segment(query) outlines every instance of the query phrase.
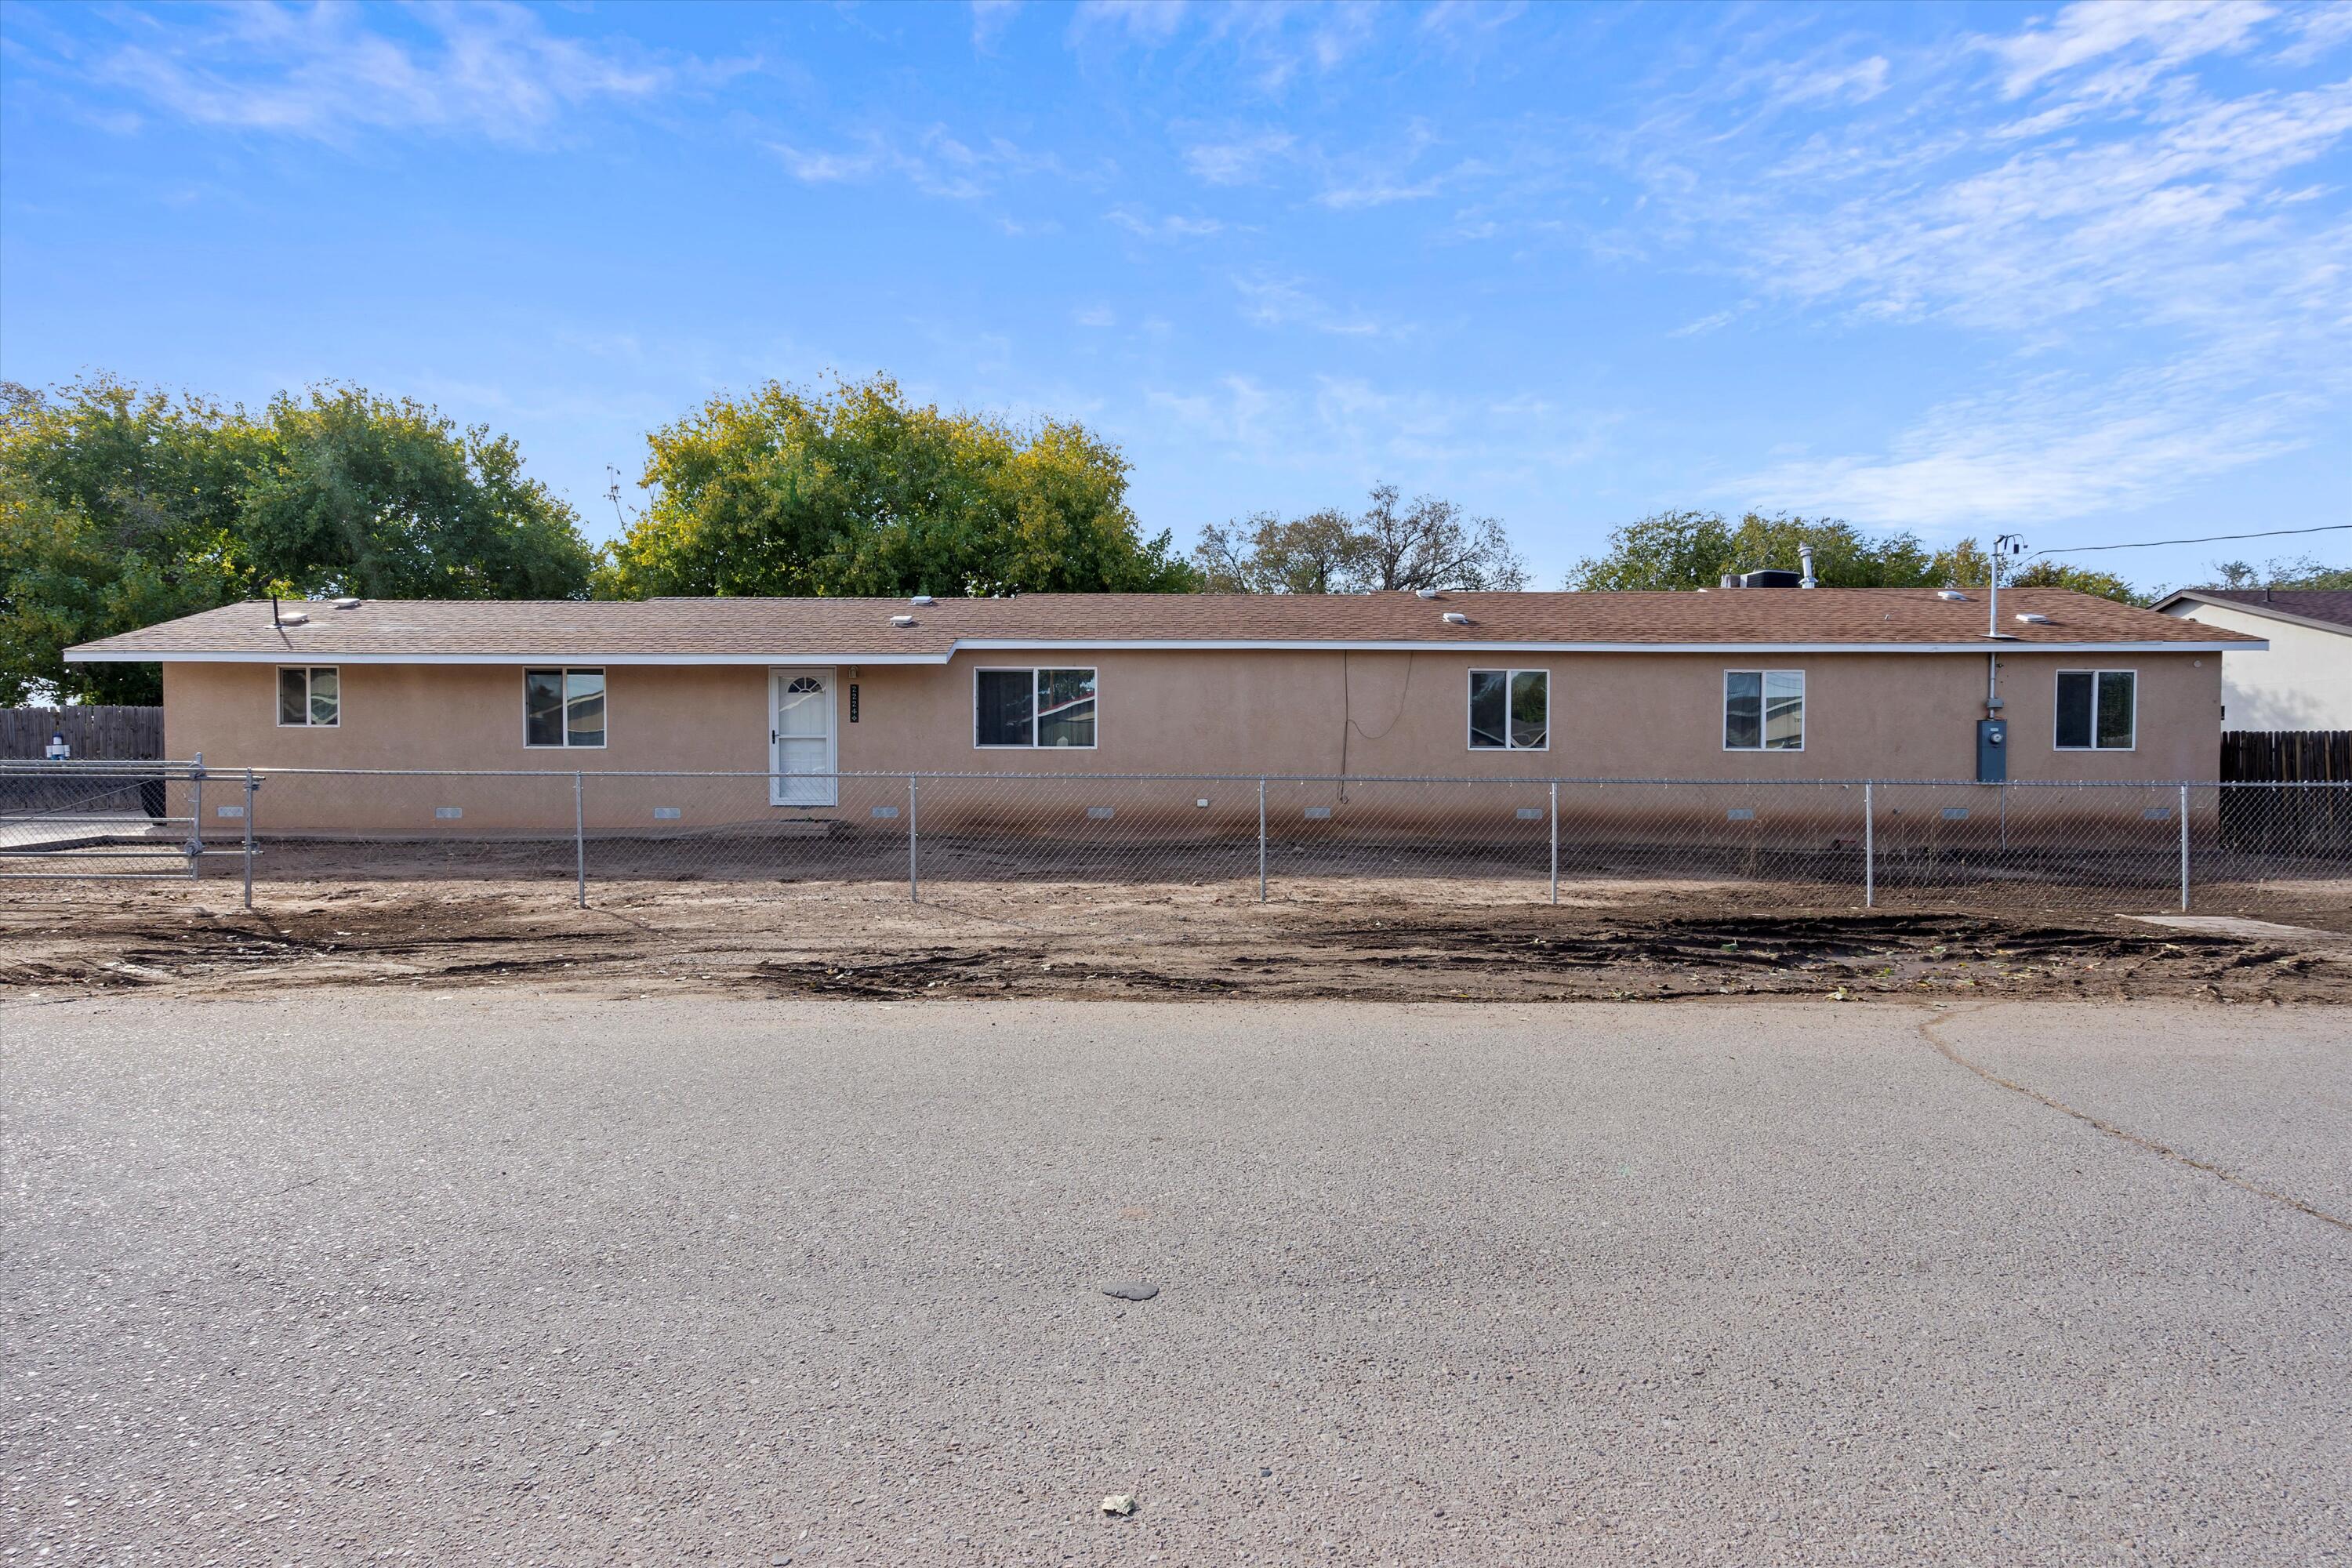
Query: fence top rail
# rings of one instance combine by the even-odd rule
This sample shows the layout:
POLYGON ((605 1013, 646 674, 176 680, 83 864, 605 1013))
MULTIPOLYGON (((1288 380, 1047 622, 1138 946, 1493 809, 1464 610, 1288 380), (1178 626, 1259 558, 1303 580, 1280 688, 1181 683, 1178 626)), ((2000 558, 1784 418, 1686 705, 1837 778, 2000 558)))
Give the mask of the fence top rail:
POLYGON ((2098 780, 2013 780, 2001 784, 1954 778, 1748 778, 1443 775, 1114 773, 1027 773, 966 771, 847 770, 787 774, 770 770, 456 769, 219 767, 176 762, 102 763, 0 761, 0 777, 107 777, 236 780, 250 773, 256 779, 320 777, 538 779, 554 780, 698 779, 771 780, 786 777, 841 781, 1043 783, 1157 783, 1381 785, 1453 785, 1500 788, 1570 785, 1580 787, 1696 787, 1713 789, 1858 789, 1863 787, 1997 790, 2194 789, 2352 791, 2352 781, 2098 780))

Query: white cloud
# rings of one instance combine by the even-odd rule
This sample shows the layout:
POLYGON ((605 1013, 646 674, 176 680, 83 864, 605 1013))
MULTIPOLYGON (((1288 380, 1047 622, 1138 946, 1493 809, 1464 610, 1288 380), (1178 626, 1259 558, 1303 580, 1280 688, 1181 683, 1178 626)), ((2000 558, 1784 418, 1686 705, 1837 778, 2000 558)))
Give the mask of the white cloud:
POLYGON ((2302 445, 2310 400, 2282 394, 2236 397, 2237 379, 2192 362, 2163 366, 2089 387, 2055 375, 1937 406, 1878 455, 1788 459, 1739 479, 1730 492, 1769 509, 1824 510, 1863 523, 1948 532, 1990 524, 2074 518, 2137 509, 2206 479, 2302 445))
POLYGON ((2004 62, 2002 92, 2011 100, 2081 66, 2118 55, 2139 57, 2098 79, 2097 88, 2103 96, 2142 87, 2162 69, 2210 52, 2244 48, 2258 26, 2273 15, 2273 8, 2257 0, 2134 0, 2126 5, 2105 0, 2075 0, 2046 26, 2037 23, 2009 37, 1985 40, 1983 46, 2004 62))
POLYGON ((1083 0, 1073 15, 1070 30, 1074 39, 1097 32, 1114 32, 1147 45, 1163 43, 1173 36, 1183 20, 1187 8, 1185 0, 1083 0))
POLYGON ((1413 331, 1409 324, 1386 322, 1366 312, 1341 310, 1310 289, 1303 279, 1264 273, 1235 277, 1232 283, 1243 298, 1243 317, 1257 325, 1269 328, 1303 327, 1331 335, 1352 337, 1402 337, 1413 331))
POLYGON ((1771 458, 1724 492, 1737 503, 1837 511, 1863 522, 1935 529, 2128 511, 2314 440, 2336 440, 2352 389, 2352 228, 2336 171, 2352 137, 2352 81, 2204 69, 2221 55, 2263 61, 2268 45, 2309 30, 2260 5, 2078 5, 1958 52, 1897 54, 1843 97, 1797 89, 1811 108, 1801 132, 1780 133, 1753 99, 1783 105, 1811 68, 1740 67, 1673 95, 1623 144, 1646 214, 1625 229, 1646 262, 1679 249, 1748 283, 1748 298, 1673 331, 1695 338, 1748 312, 1832 332, 1880 332, 1895 354, 1919 327, 1942 333, 1924 364, 1975 362, 1976 390, 1922 411, 1890 438, 1771 458))
MULTIPOLYGON (((1050 155, 1033 155, 1001 137, 977 145, 966 142, 938 126, 912 138, 895 139, 869 132, 848 150, 812 151, 782 142, 764 143, 793 177, 808 184, 848 183, 886 175, 904 178, 925 195, 971 202, 992 195, 1012 179, 1034 174, 1064 173, 1058 160, 1050 155)), ((1010 233, 1031 232, 1030 227, 1000 218, 1010 233)))
POLYGON ((1082 309, 1073 313, 1073 321, 1078 326, 1092 329, 1107 329, 1117 325, 1117 314, 1109 306, 1097 305, 1082 309))
POLYGON ((1225 226, 1217 219, 1169 214, 1154 218, 1147 212, 1130 205, 1123 205, 1105 214, 1107 220, 1139 237, 1156 240, 1173 240, 1212 237, 1223 231, 1225 226))
POLYGON ((178 11, 142 13, 134 40, 105 57, 97 68, 100 78, 131 89, 167 111, 197 123, 284 133, 338 143, 366 131, 478 134, 505 143, 540 141, 564 113, 598 100, 643 100, 671 83, 672 68, 557 36, 531 11, 509 4, 426 7, 409 14, 429 36, 414 41, 376 30, 356 6, 262 4, 205 13, 201 23, 178 11))
POLYGON ((1010 24, 1020 6, 1020 0, 971 0, 972 44, 975 49, 984 52, 992 48, 996 39, 1010 24))
POLYGON ((1271 167, 1287 158, 1297 142, 1289 132, 1270 131, 1226 141, 1196 143, 1183 149, 1182 156, 1187 168, 1198 178, 1213 185, 1244 185, 1260 182, 1271 167))

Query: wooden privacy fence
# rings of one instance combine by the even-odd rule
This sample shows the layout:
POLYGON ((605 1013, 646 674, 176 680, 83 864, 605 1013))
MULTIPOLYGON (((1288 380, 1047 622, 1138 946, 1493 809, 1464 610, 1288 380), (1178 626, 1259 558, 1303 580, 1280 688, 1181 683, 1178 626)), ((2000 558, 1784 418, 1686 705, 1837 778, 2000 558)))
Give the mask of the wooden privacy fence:
POLYGON ((70 706, 59 708, 0 709, 0 759, 41 759, 53 734, 62 733, 75 761, 142 761, 161 759, 163 754, 163 708, 149 706, 70 706))
POLYGON ((2338 854, 2352 851, 2352 731, 2241 731, 2223 732, 2220 770, 2221 784, 2250 786, 2221 790, 2220 829, 2224 847, 2268 853, 2338 854), (2286 784, 2334 784, 2341 787, 2314 790, 2260 787, 2286 784))

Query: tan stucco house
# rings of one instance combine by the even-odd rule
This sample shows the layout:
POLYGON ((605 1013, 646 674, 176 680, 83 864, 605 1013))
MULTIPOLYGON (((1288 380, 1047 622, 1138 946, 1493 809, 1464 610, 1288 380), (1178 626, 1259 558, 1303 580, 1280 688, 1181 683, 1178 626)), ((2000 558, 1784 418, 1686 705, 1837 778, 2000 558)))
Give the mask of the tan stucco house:
POLYGON ((1027 595, 1000 599, 675 599, 643 602, 349 601, 237 605, 74 647, 68 658, 161 663, 168 754, 226 768, 730 771, 764 775, 773 808, 820 815, 843 802, 838 773, 896 773, 1742 780, 1977 778, 1982 720, 2007 721, 2005 771, 2011 780, 2198 780, 2213 776, 2221 707, 2221 653, 2261 649, 2257 637, 2061 590, 2005 590, 1994 623, 1980 592, 1734 588, 1703 592, 1280 595, 1027 595))
POLYGON ((2267 646, 2261 653, 2233 649, 2223 658, 2223 727, 2234 731, 2352 731, 2352 590, 2196 589, 2175 592, 2154 607, 2165 615, 2264 639, 2267 646))

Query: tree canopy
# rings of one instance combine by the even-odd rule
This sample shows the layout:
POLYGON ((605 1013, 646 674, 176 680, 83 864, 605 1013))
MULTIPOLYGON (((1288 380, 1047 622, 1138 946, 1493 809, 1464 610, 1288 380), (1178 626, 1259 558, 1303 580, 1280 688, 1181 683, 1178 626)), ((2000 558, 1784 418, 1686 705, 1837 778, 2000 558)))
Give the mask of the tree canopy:
POLYGON ((1317 593, 1413 590, 1427 587, 1468 590, 1516 590, 1525 586, 1528 573, 1496 519, 1468 516, 1453 501, 1424 495, 1403 506, 1397 487, 1384 484, 1372 489, 1366 510, 1355 516, 1329 508, 1287 521, 1270 511, 1205 530, 1193 557, 1207 587, 1219 592, 1317 593))
POLYGON ((2311 555, 2291 560, 2273 560, 2258 567, 2241 560, 2212 564, 2212 581, 2198 586, 2230 589, 2352 589, 2352 566, 2327 566, 2311 555))
POLYGON ((0 702, 21 702, 37 684, 85 701, 152 702, 161 696, 157 670, 143 665, 66 666, 60 656, 67 646, 267 593, 408 597, 568 597, 584 595, 594 558, 570 509, 522 474, 513 441, 478 427, 460 429, 425 405, 337 385, 278 395, 257 417, 194 395, 174 396, 99 375, 43 394, 11 385, 0 400, 0 702))
MULTIPOLYGON (((1605 554, 1582 560, 1570 573, 1567 586, 1584 589, 1662 590, 1714 587, 1724 574, 1765 569, 1799 570, 1801 545, 1812 545, 1816 582, 1824 586, 1979 586, 1988 581, 1991 558, 1973 537, 1933 552, 1907 531, 1872 535, 1840 520, 1748 512, 1734 524, 1717 512, 1684 510, 1657 513, 1612 531, 1605 554)), ((2113 574, 2042 559, 2004 575, 2004 585, 2059 586, 2137 605, 2147 601, 2129 583, 2113 574)))
POLYGON ((1197 583, 1164 534, 1143 540, 1126 500, 1128 464, 1118 448, 1075 422, 1048 421, 1023 429, 995 416, 911 405, 892 377, 882 375, 814 394, 772 381, 747 397, 715 396, 694 415, 652 433, 643 479, 655 499, 615 544, 596 588, 607 596, 987 595, 1020 591, 1184 591, 1197 583))

